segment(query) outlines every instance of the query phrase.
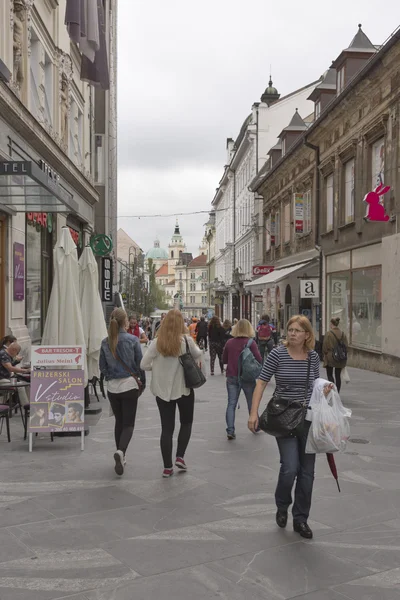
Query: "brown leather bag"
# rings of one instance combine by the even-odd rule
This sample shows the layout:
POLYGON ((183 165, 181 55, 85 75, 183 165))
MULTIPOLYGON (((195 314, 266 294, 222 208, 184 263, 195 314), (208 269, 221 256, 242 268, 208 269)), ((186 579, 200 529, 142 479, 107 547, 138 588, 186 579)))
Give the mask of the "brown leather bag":
POLYGON ((131 376, 134 378, 138 386, 138 396, 140 397, 144 390, 144 387, 142 381, 134 374, 120 357, 119 357, 117 351, 116 353, 116 358, 124 368, 129 374, 131 376))

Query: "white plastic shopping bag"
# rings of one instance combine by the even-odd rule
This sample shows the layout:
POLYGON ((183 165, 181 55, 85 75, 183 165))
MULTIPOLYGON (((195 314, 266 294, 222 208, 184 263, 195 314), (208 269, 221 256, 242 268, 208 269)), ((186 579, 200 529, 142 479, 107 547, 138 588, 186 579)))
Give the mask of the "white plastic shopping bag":
POLYGON ((327 453, 342 452, 345 450, 350 434, 349 418, 351 417, 351 410, 344 407, 336 388, 333 388, 326 398, 322 389, 319 393, 319 402, 314 404, 312 410, 312 420, 308 435, 306 446, 306 453, 327 453))
POLYGON ((350 381, 350 378, 347 367, 345 367, 342 371, 342 379, 347 385, 350 381))

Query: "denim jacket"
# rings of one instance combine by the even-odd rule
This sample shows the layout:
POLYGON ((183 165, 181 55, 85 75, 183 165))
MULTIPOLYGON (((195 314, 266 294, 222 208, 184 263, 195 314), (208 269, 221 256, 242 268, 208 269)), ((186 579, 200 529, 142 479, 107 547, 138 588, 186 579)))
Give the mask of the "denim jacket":
MULTIPOLYGON (((127 333, 123 330, 120 330, 118 338, 117 349, 117 354, 122 361, 126 364, 130 371, 137 375, 145 386, 146 380, 145 374, 140 368, 140 364, 142 357, 142 353, 140 343, 137 337, 127 333)), ((104 375, 106 380, 115 379, 120 379, 129 377, 129 373, 119 361, 112 355, 108 342, 108 337, 102 341, 101 347, 99 364, 101 373, 104 375)))

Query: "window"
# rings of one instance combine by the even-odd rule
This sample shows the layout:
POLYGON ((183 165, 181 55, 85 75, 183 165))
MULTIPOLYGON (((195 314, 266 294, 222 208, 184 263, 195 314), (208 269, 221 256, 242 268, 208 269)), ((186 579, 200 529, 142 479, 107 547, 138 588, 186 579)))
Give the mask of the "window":
POLYGON ((196 284, 194 283, 190 283, 190 291, 195 291, 196 289, 196 284))
POLYGON ((316 120, 320 115, 321 111, 321 103, 320 99, 315 102, 315 116, 316 120))
POLYGON ((271 215, 270 215, 266 218, 265 222, 266 234, 266 252, 268 252, 270 250, 271 246, 271 215))
POLYGON ((76 131, 75 137, 76 139, 76 157, 78 165, 82 165, 83 163, 83 113, 78 107, 77 112, 76 120, 77 118, 76 131))
POLYGON ((355 161, 356 160, 352 159, 345 163, 344 168, 344 181, 345 211, 345 224, 350 223, 354 221, 354 177, 355 161))
POLYGON ((374 189, 379 185, 384 183, 385 156, 385 141, 383 137, 378 140, 372 145, 372 189, 374 189))
POLYGON ((326 232, 331 231, 333 228, 333 173, 325 179, 325 187, 326 209, 326 232))
POLYGON ((179 275, 179 279, 182 280, 182 276, 183 274, 180 270, 179 275))
POLYGON ((346 335, 350 341, 349 331, 350 325, 350 273, 348 272, 339 272, 328 275, 327 280, 327 319, 328 325, 331 317, 340 317, 340 328, 346 335))
POLYGON ((41 69, 40 65, 42 49, 41 44, 34 30, 32 28, 31 37, 30 73, 30 110, 34 117, 41 121, 41 104, 38 90, 40 85, 41 79, 40 73, 41 69))
POLYGON ((312 199, 311 190, 309 190, 303 194, 303 204, 304 218, 303 233, 310 233, 312 229, 312 199))
POLYGON ((280 246, 281 241, 280 236, 281 231, 280 230, 281 224, 280 213, 279 211, 275 213, 275 246, 280 246))
POLYGON ((190 296, 190 302, 191 304, 195 304, 195 296, 190 296))
POLYGON ((172 249, 171 254, 171 258, 174 258, 174 252, 172 249))
POLYGON ((205 305, 207 304, 207 296, 202 296, 202 304, 205 305))
POLYGON ((44 110, 45 118, 49 125, 53 125, 54 98, 53 87, 53 73, 54 69, 53 65, 49 56, 45 52, 44 77, 45 87, 44 100, 44 110))
POLYGON ((287 203, 284 207, 284 241, 285 243, 290 242, 291 234, 291 226, 290 203, 287 203))
POLYGON ((286 152, 286 139, 284 136, 281 141, 282 151, 282 156, 284 156, 286 152))
POLYGON ((100 185, 104 185, 105 181, 104 158, 104 134, 95 134, 95 145, 94 172, 94 176, 95 184, 100 185))
POLYGON ((339 95, 343 89, 345 85, 345 68, 344 66, 338 71, 337 76, 337 94, 339 95))
POLYGON ((195 272, 191 272, 190 277, 193 281, 194 280, 196 276, 195 272))
POLYGON ((202 275, 203 280, 207 281, 208 277, 207 278, 207 273, 208 272, 204 271, 203 270, 202 275))

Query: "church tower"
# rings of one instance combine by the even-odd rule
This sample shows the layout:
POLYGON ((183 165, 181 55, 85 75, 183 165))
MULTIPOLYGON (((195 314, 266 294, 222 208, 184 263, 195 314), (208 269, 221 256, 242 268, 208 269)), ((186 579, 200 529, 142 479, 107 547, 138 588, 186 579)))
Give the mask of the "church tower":
POLYGON ((175 267, 179 260, 182 253, 186 251, 186 246, 180 233, 180 229, 179 227, 178 220, 176 220, 175 230, 170 243, 168 246, 168 277, 169 281, 175 278, 175 267))

